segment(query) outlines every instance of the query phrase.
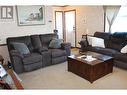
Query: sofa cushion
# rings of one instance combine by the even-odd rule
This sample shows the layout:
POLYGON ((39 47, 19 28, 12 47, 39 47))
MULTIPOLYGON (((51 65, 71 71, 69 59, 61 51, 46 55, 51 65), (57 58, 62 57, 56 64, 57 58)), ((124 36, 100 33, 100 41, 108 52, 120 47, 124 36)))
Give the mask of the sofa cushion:
POLYGON ((117 53, 114 57, 114 59, 119 61, 126 62, 127 64, 127 54, 119 53, 117 53))
POLYGON ((52 64, 56 64, 64 62, 67 60, 67 56, 60 56, 62 57, 52 58, 52 64))
POLYGON ((34 51, 41 53, 39 52, 47 51, 48 49, 48 47, 46 47, 42 46, 42 45, 39 35, 31 35, 30 38, 31 36, 32 45, 33 43, 34 51))
POLYGON ((110 41, 114 42, 112 43, 120 44, 124 44, 125 43, 125 39, 118 38, 114 37, 111 37, 110 41))
POLYGON ((31 35, 30 38, 31 36, 31 41, 34 48, 35 49, 41 48, 42 47, 39 35, 31 35))
POLYGON ((29 54, 30 52, 26 44, 18 42, 13 42, 10 44, 12 44, 14 48, 20 52, 22 54, 29 54))
POLYGON ((117 53, 119 52, 113 49, 107 48, 100 48, 98 51, 98 52, 106 55, 113 56, 117 53))
POLYGON ((127 36, 126 38, 127 34, 126 36, 127 33, 119 33, 115 32, 115 33, 111 35, 110 40, 108 44, 108 48, 110 48, 120 51, 122 48, 123 47, 127 44, 127 36))
POLYGON ((58 49, 50 49, 52 57, 53 58, 59 57, 62 56, 66 56, 66 50, 58 49))
POLYGON ((62 39, 53 38, 50 42, 49 47, 52 48, 61 48, 61 43, 63 42, 62 39))
POLYGON ((110 33, 102 32, 98 32, 98 31, 94 33, 94 37, 97 37, 102 38, 106 40, 110 39, 110 33))
POLYGON ((48 51, 48 48, 43 46, 44 47, 41 47, 37 49, 39 52, 48 51))
POLYGON ((108 44, 107 48, 110 48, 115 50, 120 51, 124 45, 115 43, 114 44, 111 40, 108 44))
POLYGON ((32 54, 28 54, 24 56, 23 63, 23 64, 27 65, 25 64, 30 64, 35 63, 41 61, 42 61, 42 56, 40 54, 36 53, 30 53, 32 54))
POLYGON ((120 38, 126 40, 127 40, 127 32, 116 32, 111 35, 116 38, 120 38))
POLYGON ((117 53, 118 53, 118 51, 108 48, 96 47, 91 47, 89 46, 88 50, 91 51, 104 54, 106 55, 113 56, 117 53))
POLYGON ((34 64, 24 64, 24 71, 27 72, 32 71, 38 69, 42 67, 42 62, 40 61, 38 62, 37 62, 34 64))
POLYGON ((127 66, 126 62, 119 60, 114 60, 114 66, 127 70, 127 66))
POLYGON ((52 39, 54 38, 58 38, 58 35, 51 33, 53 34, 43 34, 39 35, 41 42, 42 46, 49 48, 49 44, 52 39))

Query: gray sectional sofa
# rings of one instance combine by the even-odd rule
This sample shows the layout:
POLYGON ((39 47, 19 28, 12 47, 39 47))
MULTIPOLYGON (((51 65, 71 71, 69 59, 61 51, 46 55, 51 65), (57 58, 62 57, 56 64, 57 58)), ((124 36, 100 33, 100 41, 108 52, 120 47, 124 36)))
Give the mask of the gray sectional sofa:
MULTIPOLYGON (((42 34, 38 35, 23 36, 19 37, 13 37, 7 38, 7 44, 9 53, 12 66, 16 73, 21 73, 34 70, 40 68, 51 65, 56 64, 63 62, 67 60, 67 56, 69 56, 71 51, 70 52, 71 44, 69 43, 61 43, 61 47, 59 48, 50 48, 49 45, 52 39, 54 38, 58 38, 58 35, 56 34, 42 34), (25 52, 25 54, 23 54, 17 50, 15 49, 14 45, 15 41, 17 43, 24 43, 28 48, 30 53, 26 54, 27 51, 26 49, 25 52)), ((21 51, 24 51, 20 46, 21 51)))
POLYGON ((116 32, 112 34, 103 32, 95 32, 94 37, 103 38, 103 40, 104 38, 105 48, 99 47, 93 47, 90 45, 89 45, 87 40, 83 40, 80 42, 81 48, 80 47, 80 52, 89 51, 91 51, 107 55, 114 57, 114 65, 117 67, 124 68, 122 69, 127 69, 127 53, 122 53, 120 52, 122 48, 126 45, 127 45, 127 33, 125 32, 116 32))

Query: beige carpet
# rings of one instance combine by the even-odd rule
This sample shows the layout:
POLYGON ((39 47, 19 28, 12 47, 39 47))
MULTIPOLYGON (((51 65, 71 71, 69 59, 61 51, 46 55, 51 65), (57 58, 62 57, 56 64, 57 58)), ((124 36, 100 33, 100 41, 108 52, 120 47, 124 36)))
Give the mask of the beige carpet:
POLYGON ((22 83, 25 89, 127 89, 127 71, 117 68, 114 67, 113 73, 107 75, 97 80, 91 84, 90 82, 72 73, 67 71, 67 62, 60 64, 51 66, 34 71, 26 73, 21 74, 18 76, 22 79, 22 83))

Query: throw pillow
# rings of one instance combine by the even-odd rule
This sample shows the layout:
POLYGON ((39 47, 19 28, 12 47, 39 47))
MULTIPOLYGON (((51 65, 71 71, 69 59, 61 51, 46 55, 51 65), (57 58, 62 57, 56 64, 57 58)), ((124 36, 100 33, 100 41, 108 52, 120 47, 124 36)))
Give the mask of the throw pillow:
POLYGON ((95 47, 93 46, 101 47, 105 48, 104 39, 96 37, 92 37, 92 46, 95 47))
POLYGON ((127 45, 126 45, 121 49, 121 53, 127 53, 127 45))
POLYGON ((90 36, 87 36, 87 40, 89 45, 92 45, 92 38, 94 37, 90 36))
POLYGON ((52 39, 49 45, 50 48, 61 48, 61 43, 64 41, 61 39, 53 38, 55 39, 52 39))
POLYGON ((13 42, 12 44, 14 48, 14 49, 18 50, 21 54, 29 54, 30 52, 26 44, 18 42, 13 42))

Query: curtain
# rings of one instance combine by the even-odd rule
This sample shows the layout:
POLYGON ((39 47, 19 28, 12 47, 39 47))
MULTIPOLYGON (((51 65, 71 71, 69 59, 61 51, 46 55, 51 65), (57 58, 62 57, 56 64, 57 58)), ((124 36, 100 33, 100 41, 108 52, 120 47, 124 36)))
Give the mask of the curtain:
POLYGON ((109 25, 109 30, 108 28, 109 32, 111 32, 111 28, 115 19, 116 18, 118 13, 121 6, 103 6, 104 12, 106 15, 107 20, 109 25))

